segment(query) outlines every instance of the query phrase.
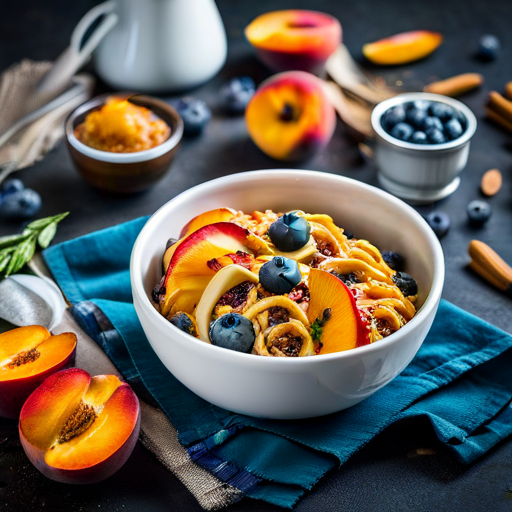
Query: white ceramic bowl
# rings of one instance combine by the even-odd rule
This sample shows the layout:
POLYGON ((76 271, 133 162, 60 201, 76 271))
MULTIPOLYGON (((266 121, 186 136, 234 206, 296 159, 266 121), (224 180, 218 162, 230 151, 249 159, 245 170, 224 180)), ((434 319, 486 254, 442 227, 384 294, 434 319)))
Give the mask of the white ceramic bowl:
POLYGON ((376 136, 375 158, 379 169, 378 178, 384 188, 397 196, 414 203, 428 203, 442 199, 455 191, 460 183, 459 175, 467 164, 471 139, 475 132, 477 124, 476 117, 470 109, 458 100, 437 94, 419 92, 401 94, 379 103, 372 112, 371 120, 376 136), (387 133, 381 125, 381 116, 392 107, 417 100, 427 100, 446 104, 463 114, 466 120, 466 128, 462 135, 456 139, 440 144, 418 144, 399 140, 387 133))
POLYGON ((166 367, 185 385, 201 397, 225 409, 254 416, 281 419, 307 418, 335 412, 356 404, 388 383, 406 367, 421 345, 433 321, 441 295, 444 276, 444 263, 442 249, 432 230, 417 212, 400 200, 383 191, 351 179, 314 171, 268 170, 242 173, 217 179, 192 188, 162 206, 148 221, 136 241, 131 258, 131 279, 135 309, 150 343, 166 367), (299 209, 312 213, 325 213, 331 215, 337 223, 360 238, 366 238, 382 250, 398 251, 406 257, 406 270, 418 281, 420 310, 412 320, 397 332, 379 342, 344 352, 301 358, 271 358, 236 352, 214 346, 193 338, 176 328, 157 312, 150 301, 151 291, 161 276, 161 261, 168 237, 178 238, 181 229, 192 217, 223 205, 246 211, 272 209, 279 212, 299 209))

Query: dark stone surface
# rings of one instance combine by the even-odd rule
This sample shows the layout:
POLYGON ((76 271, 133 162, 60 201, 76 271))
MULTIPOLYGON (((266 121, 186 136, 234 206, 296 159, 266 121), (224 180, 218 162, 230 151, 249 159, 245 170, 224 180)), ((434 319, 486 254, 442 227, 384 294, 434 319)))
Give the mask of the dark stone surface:
MULTIPOLYGON (((444 33, 444 43, 431 57, 411 65, 382 69, 366 64, 367 68, 384 76, 391 84, 401 79, 404 89, 420 89, 426 82, 464 72, 480 72, 486 77, 484 87, 461 98, 476 113, 479 125, 460 187, 454 195, 438 204, 419 209, 423 214, 437 208, 451 215, 451 230, 442 242, 447 268, 444 298, 512 333, 511 301, 468 270, 467 244, 475 237, 491 245, 506 260, 512 263, 512 151, 512 136, 485 120, 483 106, 488 90, 501 90, 511 78, 512 46, 512 3, 507 0, 436 0, 404 3, 398 0, 357 2, 326 0, 296 0, 245 2, 234 0, 217 1, 229 34, 229 55, 227 65, 215 79, 191 93, 207 101, 215 114, 204 136, 184 142, 169 173, 158 187, 132 197, 118 197, 97 191, 85 184, 73 167, 64 143, 33 167, 19 172, 26 185, 37 190, 43 198, 42 216, 70 210, 72 215, 61 224, 55 242, 59 242, 152 212, 180 192, 209 179, 246 170, 283 167, 260 152, 248 138, 243 118, 223 117, 217 109, 217 92, 226 78, 247 73, 259 82, 270 73, 256 61, 242 37, 242 28, 260 13, 278 8, 309 8, 329 12, 341 20, 346 46, 358 58, 362 44, 405 30, 428 29, 444 33), (466 204, 479 196, 479 181, 484 171, 495 166, 503 171, 504 185, 498 195, 490 199, 494 213, 488 224, 479 230, 467 226, 466 204), (500 38, 503 47, 495 62, 483 63, 474 57, 480 36, 491 32, 500 38)), ((332 472, 296 508, 301 512, 346 510, 413 511, 501 511, 512 510, 512 502, 506 498, 507 486, 512 483, 512 441, 506 441, 469 468, 460 464, 439 445, 427 420, 402 422, 386 430, 338 470, 332 472)), ((108 481, 89 487, 60 485, 43 478, 28 462, 16 439, 16 423, 0 420, 0 511, 121 510, 201 510, 184 486, 157 462, 139 443, 126 465, 108 481)), ((0 70, 24 58, 55 59, 67 43, 73 27, 94 2, 90 0, 3 1, 0 22, 0 70)), ((292 167, 325 171, 376 184, 376 169, 360 156, 356 145, 345 134, 340 122, 328 148, 310 161, 292 167)), ((246 500, 229 508, 234 511, 281 510, 258 502, 246 500)), ((0 235, 18 231, 22 226, 0 222, 0 235)), ((98 91, 107 88, 99 83, 98 91)))

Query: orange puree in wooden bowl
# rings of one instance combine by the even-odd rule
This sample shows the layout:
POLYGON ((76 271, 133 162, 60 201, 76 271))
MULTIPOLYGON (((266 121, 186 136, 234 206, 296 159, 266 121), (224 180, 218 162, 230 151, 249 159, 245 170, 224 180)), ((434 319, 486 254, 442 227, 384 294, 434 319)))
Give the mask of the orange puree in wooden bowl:
POLYGON ((82 123, 75 127, 74 134, 77 139, 88 146, 103 151, 118 153, 128 153, 148 150, 161 144, 170 137, 171 130, 167 123, 155 115, 150 109, 133 104, 127 99, 122 99, 110 96, 101 108, 90 112, 82 123))

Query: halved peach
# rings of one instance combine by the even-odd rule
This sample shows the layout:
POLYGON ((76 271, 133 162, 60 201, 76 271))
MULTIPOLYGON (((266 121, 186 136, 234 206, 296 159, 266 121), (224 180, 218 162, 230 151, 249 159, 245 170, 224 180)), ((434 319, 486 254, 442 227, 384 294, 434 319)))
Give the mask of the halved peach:
POLYGON ((421 59, 429 55, 442 43, 443 37, 441 34, 429 31, 420 30, 401 33, 370 43, 365 44, 362 50, 365 57, 373 63, 384 65, 397 65, 407 63, 421 59))
POLYGON ((245 35, 247 39, 255 48, 260 59, 268 66, 275 71, 302 70, 317 74, 323 71, 323 67, 327 58, 334 52, 341 42, 342 29, 339 21, 330 15, 320 12, 294 9, 270 12, 260 15, 245 28, 245 35))
POLYGON ((278 160, 301 160, 309 158, 328 144, 334 132, 336 121, 334 109, 325 92, 321 80, 309 73, 301 71, 289 71, 272 76, 261 84, 249 103, 246 112, 246 122, 248 131, 255 144, 267 155, 278 160))
POLYGON ((236 224, 228 222, 221 222, 204 226, 191 234, 180 243, 173 254, 159 292, 160 298, 160 311, 164 316, 178 312, 192 313, 199 301, 204 290, 218 269, 208 262, 229 254, 235 254, 239 251, 250 254, 256 254, 265 249, 264 242, 249 231, 236 224))
POLYGON ((312 327, 313 335, 319 342, 318 353, 323 354, 338 352, 369 344, 369 331, 358 310, 354 296, 343 282, 332 274, 322 270, 312 268, 309 273, 308 284, 310 295, 309 307, 307 313, 308 319, 312 327))
POLYGON ((138 400, 130 386, 111 374, 92 377, 86 372, 76 367, 56 373, 47 378, 30 396, 22 408, 19 424, 19 432, 22 445, 30 461, 47 477, 60 482, 81 484, 98 482, 112 475, 126 462, 136 444, 140 427, 140 408, 138 400))
POLYGON ((50 375, 62 369, 70 367, 74 364, 77 340, 75 333, 64 333, 53 337, 44 326, 34 325, 14 329, 0 334, 0 416, 11 418, 17 418, 25 401, 34 390, 50 375))

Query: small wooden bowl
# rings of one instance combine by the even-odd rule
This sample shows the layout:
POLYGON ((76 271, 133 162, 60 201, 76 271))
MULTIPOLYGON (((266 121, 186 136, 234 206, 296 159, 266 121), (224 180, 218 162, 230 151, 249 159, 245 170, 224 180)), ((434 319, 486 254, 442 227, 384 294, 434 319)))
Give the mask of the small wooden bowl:
MULTIPOLYGON (((76 126, 83 122, 88 113, 102 106, 111 94, 96 97, 78 107, 68 118, 65 124, 67 145, 73 160, 82 177, 90 184, 98 188, 117 193, 130 193, 142 191, 152 186, 166 174, 183 135, 183 121, 175 109, 164 101, 150 96, 138 95, 130 97, 130 102, 148 108, 168 124, 171 129, 171 136, 161 144, 148 150, 129 153, 116 153, 98 150, 85 145, 76 138, 74 132, 76 126)), ((125 97, 130 95, 121 93, 125 97)))

